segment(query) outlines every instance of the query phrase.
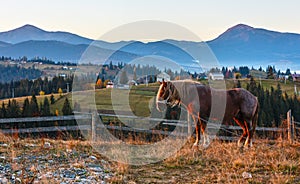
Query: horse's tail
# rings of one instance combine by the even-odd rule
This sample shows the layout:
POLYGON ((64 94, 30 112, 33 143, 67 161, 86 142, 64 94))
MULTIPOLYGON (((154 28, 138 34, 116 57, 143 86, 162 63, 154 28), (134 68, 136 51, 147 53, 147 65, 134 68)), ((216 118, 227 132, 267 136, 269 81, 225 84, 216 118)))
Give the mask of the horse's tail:
POLYGON ((259 104, 257 98, 256 99, 256 103, 257 101, 255 109, 253 116, 252 125, 253 136, 255 134, 255 130, 258 122, 258 118, 259 104))

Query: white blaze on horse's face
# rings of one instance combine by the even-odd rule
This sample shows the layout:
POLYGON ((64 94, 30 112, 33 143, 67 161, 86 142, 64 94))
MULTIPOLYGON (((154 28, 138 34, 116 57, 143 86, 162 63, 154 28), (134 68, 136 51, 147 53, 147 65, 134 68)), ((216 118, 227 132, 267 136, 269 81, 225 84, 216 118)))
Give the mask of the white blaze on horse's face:
POLYGON ((156 107, 159 112, 160 112, 164 111, 162 110, 163 106, 164 108, 166 107, 169 96, 170 95, 166 95, 166 91, 167 91, 166 89, 167 83, 163 81, 160 86, 156 97, 156 107))

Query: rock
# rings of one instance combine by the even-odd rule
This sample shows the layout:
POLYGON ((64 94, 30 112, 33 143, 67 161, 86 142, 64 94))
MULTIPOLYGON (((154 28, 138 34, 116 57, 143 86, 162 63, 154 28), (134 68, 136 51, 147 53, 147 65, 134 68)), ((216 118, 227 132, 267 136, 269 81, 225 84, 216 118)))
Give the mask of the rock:
POLYGON ((246 179, 251 179, 252 177, 251 173, 247 172, 243 172, 242 175, 243 178, 246 179))
POLYGON ((37 145, 33 144, 25 144, 25 147, 37 147, 37 145))
POLYGON ((1 144, 0 145, 2 147, 7 147, 9 146, 5 143, 1 144))
POLYGON ((16 178, 15 181, 16 184, 22 184, 22 180, 20 178, 16 178))
POLYGON ((8 182, 7 178, 5 177, 1 178, 0 179, 0 184, 7 184, 8 182))
POLYGON ((76 173, 72 172, 74 171, 65 170, 64 172, 63 170, 63 177, 66 178, 75 179, 76 177, 76 173))
POLYGON ((51 144, 49 142, 45 142, 43 147, 46 149, 47 149, 51 148, 51 144))
POLYGON ((93 156, 88 157, 93 160, 97 160, 97 157, 93 156))

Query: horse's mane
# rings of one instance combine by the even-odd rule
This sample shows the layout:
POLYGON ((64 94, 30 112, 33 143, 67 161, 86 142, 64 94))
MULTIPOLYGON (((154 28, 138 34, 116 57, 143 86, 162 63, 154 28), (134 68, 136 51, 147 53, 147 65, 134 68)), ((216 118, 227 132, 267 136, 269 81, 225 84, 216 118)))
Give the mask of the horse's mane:
POLYGON ((196 94, 189 94, 192 92, 196 93, 197 92, 196 88, 198 87, 196 86, 206 86, 201 83, 196 81, 186 79, 184 80, 180 80, 170 81, 172 85, 176 86, 175 87, 173 91, 174 92, 172 96, 177 99, 183 99, 189 96, 194 95, 195 99, 196 98, 196 94))

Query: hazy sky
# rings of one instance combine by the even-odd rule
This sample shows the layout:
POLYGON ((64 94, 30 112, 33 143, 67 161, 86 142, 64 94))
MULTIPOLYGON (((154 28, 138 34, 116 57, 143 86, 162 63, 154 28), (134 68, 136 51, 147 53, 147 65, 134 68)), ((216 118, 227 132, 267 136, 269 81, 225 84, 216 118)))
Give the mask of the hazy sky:
POLYGON ((254 27, 260 27, 283 32, 293 32, 300 33, 300 1, 298 0, 236 0, 146 0, 63 0, 7 0, 1 2, 0 25, 0 31, 6 31, 27 24, 32 24, 43 29, 50 31, 67 31, 91 38, 96 39, 113 28, 124 24, 142 20, 157 20, 173 22, 186 28, 198 35, 203 40, 209 40, 214 38, 235 24, 242 23, 250 25, 254 27))

